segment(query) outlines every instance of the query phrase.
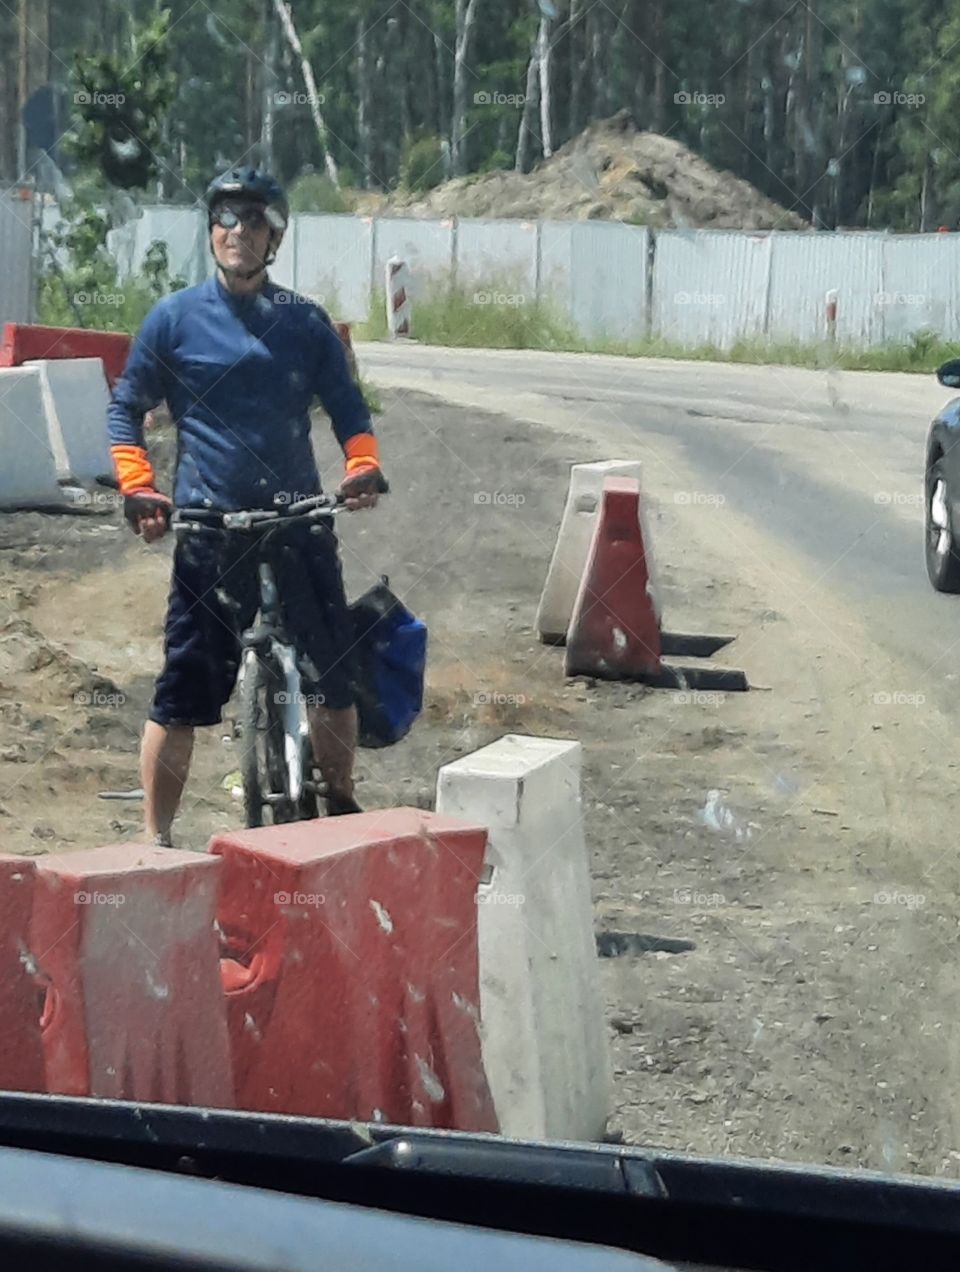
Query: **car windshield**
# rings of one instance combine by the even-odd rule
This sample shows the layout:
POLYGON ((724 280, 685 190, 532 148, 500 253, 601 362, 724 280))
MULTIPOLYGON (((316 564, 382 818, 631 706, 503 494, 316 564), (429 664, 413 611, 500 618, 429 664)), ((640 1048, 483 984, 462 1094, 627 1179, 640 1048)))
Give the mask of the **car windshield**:
POLYGON ((0 1052, 0 1088, 443 1128, 956 1178, 957 979, 960 680, 959 145, 955 106, 960 27, 918 3, 463 0, 400 3, 27 0, 0 6, 0 849, 0 1000, 9 984, 17 1046, 0 1052))

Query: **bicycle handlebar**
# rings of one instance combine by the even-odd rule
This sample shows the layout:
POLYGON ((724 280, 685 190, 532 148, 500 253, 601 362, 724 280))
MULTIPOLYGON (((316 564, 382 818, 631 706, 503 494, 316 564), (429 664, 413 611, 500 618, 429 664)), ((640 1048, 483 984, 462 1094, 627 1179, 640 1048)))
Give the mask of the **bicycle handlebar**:
POLYGON ((281 505, 272 509, 263 509, 224 511, 207 508, 179 508, 172 514, 171 523, 173 530, 246 531, 291 522, 316 521, 332 516, 346 508, 345 498, 338 493, 311 496, 288 505, 281 505))

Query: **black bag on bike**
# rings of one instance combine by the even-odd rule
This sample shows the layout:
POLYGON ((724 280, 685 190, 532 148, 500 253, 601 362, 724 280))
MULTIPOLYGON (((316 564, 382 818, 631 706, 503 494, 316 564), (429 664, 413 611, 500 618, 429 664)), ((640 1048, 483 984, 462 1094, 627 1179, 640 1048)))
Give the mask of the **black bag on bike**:
POLYGON ((350 605, 355 644, 353 651, 353 689, 359 716, 359 746, 374 750, 395 744, 407 734, 422 709, 425 674, 427 626, 412 614, 390 590, 387 576, 381 576, 381 580, 350 605))

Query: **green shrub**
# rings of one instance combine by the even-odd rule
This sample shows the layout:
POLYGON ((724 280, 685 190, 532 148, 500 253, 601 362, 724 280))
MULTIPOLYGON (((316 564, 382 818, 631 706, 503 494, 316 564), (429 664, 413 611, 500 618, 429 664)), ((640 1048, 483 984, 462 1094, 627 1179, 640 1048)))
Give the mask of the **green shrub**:
POLYGON ((501 149, 497 149, 490 155, 479 165, 478 170, 481 173, 502 170, 511 170, 514 166, 514 157, 501 149))
POLYGON ((289 190, 289 199, 291 211, 297 213, 323 213, 327 214, 346 213, 352 211, 352 201, 341 187, 339 190, 325 173, 312 172, 303 174, 294 181, 289 190))
POLYGON ((433 135, 428 135, 408 142, 405 146, 401 157, 400 182, 404 189, 413 192, 424 192, 434 188, 443 182, 445 178, 440 137, 433 135))

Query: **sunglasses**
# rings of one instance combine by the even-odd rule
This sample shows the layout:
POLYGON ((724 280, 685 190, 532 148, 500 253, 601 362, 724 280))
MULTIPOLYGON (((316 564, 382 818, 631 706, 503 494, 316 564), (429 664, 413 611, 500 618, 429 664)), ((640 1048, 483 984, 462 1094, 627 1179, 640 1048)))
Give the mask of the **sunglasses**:
POLYGON ((214 209, 211 215, 211 220, 224 229, 231 230, 242 224, 253 231, 257 231, 267 225, 274 229, 284 229, 282 218, 272 209, 265 209, 259 205, 235 204, 223 204, 214 209))

